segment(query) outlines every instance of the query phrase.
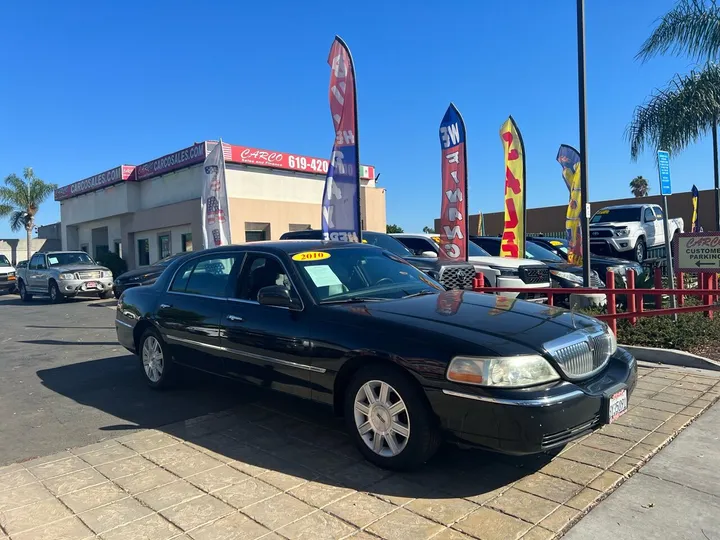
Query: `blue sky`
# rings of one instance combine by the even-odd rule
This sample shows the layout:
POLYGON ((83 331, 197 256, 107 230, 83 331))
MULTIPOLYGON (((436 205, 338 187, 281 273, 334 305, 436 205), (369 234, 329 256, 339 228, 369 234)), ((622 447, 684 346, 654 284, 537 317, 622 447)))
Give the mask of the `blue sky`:
MULTIPOLYGON (((555 157, 560 143, 578 146, 575 5, 574 0, 518 0, 516 4, 466 0, 446 5, 428 1, 296 2, 287 0, 253 3, 218 0, 206 3, 177 0, 105 2, 77 0, 70 10, 65 3, 46 0, 5 6, 0 67, 4 82, 0 87, 0 176, 32 166, 42 179, 64 185, 124 163, 138 164, 205 139, 222 137, 226 142, 328 158, 334 137, 327 96, 329 73, 326 58, 336 32, 350 45, 357 68, 361 161, 376 166, 387 193, 388 220, 414 232, 431 223, 440 211, 440 167, 438 126, 450 101, 454 101, 464 116, 468 131, 470 211, 501 211, 504 174, 499 128, 510 113, 516 119, 526 143, 528 207, 564 204, 568 196, 555 157)), ((633 57, 656 19, 674 5, 671 0, 587 1, 588 156, 591 200, 628 196, 630 179, 640 174, 651 180, 652 193, 659 192, 654 157, 649 151, 633 164, 624 134, 634 107, 675 74, 692 68, 687 59, 659 58, 641 66, 633 57)), ((709 137, 672 160, 674 191, 712 187, 712 154, 709 137)), ((59 204, 49 200, 41 209, 36 222, 46 224, 59 220, 59 204)), ((0 223, 0 237, 12 236, 5 218, 0 223)))

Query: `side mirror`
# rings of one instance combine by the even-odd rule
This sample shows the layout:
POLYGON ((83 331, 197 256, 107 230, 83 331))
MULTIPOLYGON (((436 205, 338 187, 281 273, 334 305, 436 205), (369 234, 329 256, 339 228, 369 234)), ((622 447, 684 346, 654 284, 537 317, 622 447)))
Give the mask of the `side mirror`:
POLYGON ((436 252, 432 251, 424 251, 420 254, 424 257, 431 258, 437 258, 438 256, 436 252))
POLYGON ((258 293, 258 301, 261 305, 293 308, 295 304, 290 296, 289 292, 285 287, 277 285, 272 285, 261 288, 258 293))

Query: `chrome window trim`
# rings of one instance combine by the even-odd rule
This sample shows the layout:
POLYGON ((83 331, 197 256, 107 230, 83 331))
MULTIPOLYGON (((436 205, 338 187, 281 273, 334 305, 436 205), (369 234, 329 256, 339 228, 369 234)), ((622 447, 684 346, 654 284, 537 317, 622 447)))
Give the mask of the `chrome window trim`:
POLYGON ((445 395, 502 405, 533 407, 544 407, 562 403, 564 402, 585 395, 581 390, 573 390, 563 394, 537 399, 510 399, 496 398, 485 396, 470 394, 444 389, 442 391, 445 395))
POLYGON ((248 352, 239 352, 227 347, 209 344, 174 336, 166 335, 167 340, 206 348, 227 353, 263 361, 266 361, 286 366, 318 373, 325 373, 326 369, 321 367, 306 365, 248 352))

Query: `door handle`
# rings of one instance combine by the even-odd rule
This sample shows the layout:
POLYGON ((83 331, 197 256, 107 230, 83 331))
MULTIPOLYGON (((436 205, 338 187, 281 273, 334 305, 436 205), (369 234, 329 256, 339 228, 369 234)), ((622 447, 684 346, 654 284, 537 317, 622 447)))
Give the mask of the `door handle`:
POLYGON ((163 303, 158 306, 162 309, 172 308, 172 305, 163 303))
POLYGON ((232 315, 227 315, 226 318, 227 320, 235 322, 242 322, 244 318, 236 316, 232 315))

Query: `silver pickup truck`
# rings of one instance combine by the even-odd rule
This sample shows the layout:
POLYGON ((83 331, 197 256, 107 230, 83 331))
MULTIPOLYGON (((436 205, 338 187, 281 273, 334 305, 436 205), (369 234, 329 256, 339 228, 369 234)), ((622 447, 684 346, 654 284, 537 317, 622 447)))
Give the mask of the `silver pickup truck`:
POLYGON ((26 267, 18 270, 17 280, 19 292, 23 301, 30 301, 34 295, 49 296, 53 303, 58 303, 68 298, 79 296, 97 296, 102 299, 110 298, 112 294, 113 274, 108 268, 98 265, 89 255, 82 251, 65 251, 59 252, 36 253, 32 257, 26 267))

